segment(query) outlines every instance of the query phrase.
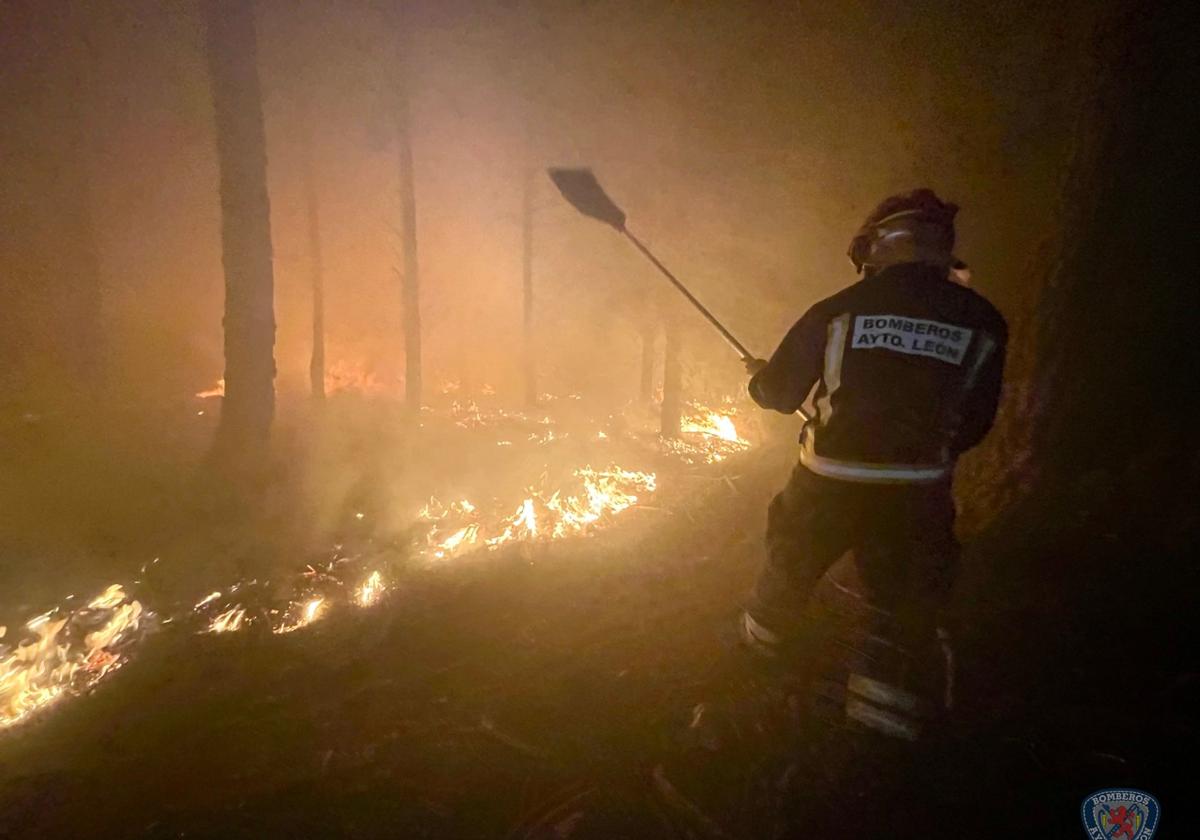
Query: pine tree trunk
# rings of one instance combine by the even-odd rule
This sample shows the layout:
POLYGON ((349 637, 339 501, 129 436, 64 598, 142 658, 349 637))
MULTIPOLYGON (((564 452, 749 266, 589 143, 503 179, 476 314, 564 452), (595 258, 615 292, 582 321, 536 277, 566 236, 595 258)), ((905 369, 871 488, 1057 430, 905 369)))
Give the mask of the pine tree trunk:
POLYGON ((1186 58, 1196 27, 1186 25, 1184 7, 1152 14, 1139 4, 1128 2, 1108 8, 1091 41, 1093 71, 1087 77, 1071 158, 1060 191, 1059 236, 1043 244, 1026 284, 1034 291, 1011 317, 1012 339, 1006 373, 1006 392, 997 426, 980 452, 968 455, 970 500, 988 516, 1027 500, 1035 507, 1049 499, 1110 494, 1128 503, 1154 498, 1192 479, 1161 476, 1189 468, 1178 454, 1195 448, 1196 389, 1180 385, 1181 372, 1191 367, 1183 352, 1189 316, 1200 308, 1196 285, 1179 261, 1191 262, 1183 208, 1192 200, 1186 175, 1194 166, 1178 127, 1194 122, 1196 65, 1186 58))
POLYGON ((419 413, 422 401, 422 381, 420 287, 417 245, 417 228, 413 154, 411 142, 411 119, 406 54, 407 33, 405 26, 402 3, 394 15, 396 55, 395 112, 399 195, 403 260, 401 276, 401 294, 405 357, 405 400, 408 411, 414 414, 419 413))
POLYGON ((62 298, 67 314, 65 329, 71 340, 62 344, 68 351, 67 368, 82 393, 92 400, 103 395, 106 353, 103 326, 103 279, 94 213, 91 139, 96 129, 88 80, 98 59, 89 36, 93 22, 84 4, 70 3, 68 36, 74 42, 69 61, 67 101, 69 112, 66 134, 66 146, 61 171, 66 189, 61 212, 68 235, 62 238, 68 269, 64 277, 68 284, 62 298))
POLYGON ((1150 442, 1145 433, 1155 406, 1163 417, 1175 417, 1194 389, 1175 391, 1173 377, 1164 374, 1163 359, 1179 357, 1175 341, 1186 333, 1184 313, 1194 313, 1196 284, 1179 272, 1180 257, 1190 263, 1191 256, 1175 250, 1192 237, 1181 220, 1181 209, 1194 199, 1181 181, 1194 164, 1181 148, 1179 132, 1196 80, 1195 62, 1185 71, 1176 50, 1188 50, 1185 15, 1129 3, 1101 29, 1095 49, 1102 71, 1089 118, 1084 121, 1065 197, 1071 208, 1065 219, 1062 242, 1038 310, 1039 384, 1037 398, 1042 415, 1034 441, 1039 461, 1054 469, 1107 468, 1113 452, 1127 453, 1150 442))
POLYGON ((532 168, 526 168, 523 179, 522 206, 522 324, 523 331, 522 360, 525 404, 530 407, 536 406, 538 400, 536 356, 533 331, 534 305, 533 264, 533 209, 534 175, 532 168))
POLYGON ((309 249, 312 302, 312 345, 310 363, 310 379, 311 395, 314 400, 320 401, 325 399, 325 348, 323 263, 320 230, 319 202, 313 153, 312 127, 310 123, 305 126, 303 168, 309 249))
POLYGON ((643 325, 641 331, 641 369, 639 393, 640 399, 644 404, 649 405, 653 402, 654 393, 655 349, 656 329, 653 320, 647 320, 643 325))
POLYGON ((680 350, 678 328, 668 320, 665 329, 663 389, 663 400, 661 408, 660 433, 663 437, 670 438, 678 437, 681 428, 682 412, 682 372, 679 354, 680 350))
POLYGON ((1186 4, 1156 6, 1128 3, 1101 34, 1098 50, 1105 71, 1095 102, 1096 119, 1081 150, 1067 197, 1077 208, 1064 229, 1064 242, 1039 309, 1039 372, 1034 395, 1041 414, 1033 440, 1036 456, 1052 486, 1102 487, 1129 508, 1142 505, 1157 524, 1169 528, 1181 518, 1167 514, 1182 486, 1200 482, 1200 459, 1183 456, 1195 451, 1195 428, 1200 419, 1200 400, 1190 380, 1198 359, 1190 337, 1200 302, 1190 245, 1195 238, 1187 207, 1194 202, 1194 151, 1180 131, 1200 118, 1194 93, 1200 77, 1194 53, 1197 25, 1186 4))
POLYGON ((222 248, 225 279, 224 339, 225 361, 225 393, 216 444, 217 453, 230 459, 259 455, 269 436, 274 410, 274 341, 273 276, 269 202, 267 188, 265 135, 256 57, 254 4, 245 0, 205 0, 208 61, 212 85, 222 217, 222 248))

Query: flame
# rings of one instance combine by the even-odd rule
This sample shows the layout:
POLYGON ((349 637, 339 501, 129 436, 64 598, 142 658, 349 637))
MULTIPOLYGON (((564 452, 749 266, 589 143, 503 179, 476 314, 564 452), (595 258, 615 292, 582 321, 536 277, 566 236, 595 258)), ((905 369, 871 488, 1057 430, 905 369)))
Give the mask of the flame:
POLYGON ((474 546, 478 541, 479 525, 473 523, 459 529, 437 545, 434 556, 440 559, 464 546, 474 546))
POLYGON ((207 632, 215 633, 234 632, 238 631, 247 623, 246 616, 246 610, 239 604, 217 615, 208 625, 207 632))
POLYGON ((356 591, 355 600, 360 607, 369 607, 376 603, 387 589, 379 571, 373 571, 356 591))
POLYGON ((688 463, 717 463, 734 454, 745 451, 751 444, 740 435, 734 422, 732 409, 722 412, 703 406, 693 405, 693 410, 680 424, 681 437, 663 441, 663 449, 688 463))
POLYGON ((327 367, 324 379, 326 393, 353 392, 372 397, 386 395, 398 389, 382 380, 363 363, 352 363, 340 358, 327 367))
POLYGON ((112 584, 105 591, 90 602, 87 606, 92 609, 112 609, 123 603, 126 597, 122 587, 116 584, 112 584))
POLYGON ((216 397, 224 397, 225 393, 225 379, 220 377, 212 388, 196 392, 195 397, 202 399, 206 399, 216 397))
POLYGON ((138 629, 144 611, 138 601, 129 599, 121 586, 111 585, 84 608, 61 614, 57 610, 37 616, 26 623, 26 629, 34 636, 18 642, 15 648, 0 648, 0 728, 13 726, 68 693, 78 693, 93 686, 123 663, 126 657, 119 649, 138 629))
MULTIPOLYGON (((80 607, 71 610, 73 595, 58 608, 31 618, 14 634, 11 625, 0 625, 0 728, 15 725, 64 696, 87 690, 127 661, 129 647, 138 639, 144 608, 114 584, 80 607)), ((432 496, 417 514, 426 527, 424 557, 443 559, 514 543, 543 543, 592 533, 657 491, 657 475, 612 465, 599 470, 586 465, 573 471, 561 486, 551 486, 546 478, 509 500, 485 505, 461 497, 445 503, 432 496)), ((264 581, 247 580, 203 596, 191 608, 161 621, 189 618, 193 630, 210 633, 239 632, 265 615, 274 634, 292 633, 322 619, 330 608, 349 602, 365 608, 379 603, 387 589, 382 572, 362 568, 339 554, 328 563, 310 567, 295 579, 292 594, 280 607, 264 581)), ((670 452, 689 462, 713 463, 750 446, 737 429, 733 411, 692 406, 678 441, 664 442, 670 452)), ((439 416, 466 429, 496 425, 504 429, 495 445, 549 444, 577 433, 560 429, 550 417, 481 407, 466 399, 439 416)), ((371 395, 385 390, 377 378, 358 369, 335 365, 330 370, 329 390, 356 389, 371 395)), ((224 379, 197 397, 224 396, 224 379)), ((602 442, 610 435, 594 427, 586 436, 602 442)), ((355 513, 355 519, 366 520, 364 513, 355 513)))
POLYGON ((748 444, 739 436, 731 416, 709 410, 703 414, 691 415, 682 422, 681 433, 693 433, 715 437, 726 442, 748 444))
POLYGON ((549 494, 539 492, 526 497, 510 515, 490 520, 482 515, 476 506, 465 500, 445 505, 434 498, 420 510, 419 518, 433 524, 427 536, 427 547, 433 559, 441 559, 482 546, 494 549, 511 542, 550 541, 586 533, 607 517, 615 516, 637 504, 641 495, 655 492, 657 475, 613 466, 603 470, 586 467, 573 471, 580 487, 576 493, 566 492, 561 488, 549 494))
POLYGON ((292 620, 286 620, 281 624, 273 629, 274 634, 286 634, 310 625, 324 615, 325 597, 315 597, 300 605, 297 601, 292 603, 287 611, 288 614, 294 614, 299 606, 299 615, 292 620))
POLYGON ((305 606, 303 616, 305 625, 315 620, 324 600, 322 597, 311 601, 305 606))
POLYGON ((523 524, 531 537, 537 537, 537 530, 536 517, 532 498, 527 498, 523 503, 518 519, 514 524, 519 526, 523 524))

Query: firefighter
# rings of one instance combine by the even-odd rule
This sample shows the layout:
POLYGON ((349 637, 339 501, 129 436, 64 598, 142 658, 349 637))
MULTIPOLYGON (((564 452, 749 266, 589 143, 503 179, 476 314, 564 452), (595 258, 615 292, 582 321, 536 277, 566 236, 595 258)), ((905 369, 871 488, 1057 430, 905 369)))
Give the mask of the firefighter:
POLYGON ((930 189, 920 189, 883 200, 853 237, 847 253, 862 279, 812 307, 791 329, 769 361, 748 361, 749 393, 759 406, 790 415, 812 400, 801 436, 799 461, 788 483, 768 507, 767 558, 740 626, 742 640, 754 650, 774 656, 788 653, 808 635, 801 615, 806 601, 824 574, 846 551, 854 551, 872 606, 896 613, 901 643, 915 648, 932 643, 938 609, 945 602, 959 558, 951 490, 956 458, 982 440, 993 423, 1001 387, 1008 326, 995 307, 967 285, 966 266, 954 256, 956 205, 941 201, 930 189))

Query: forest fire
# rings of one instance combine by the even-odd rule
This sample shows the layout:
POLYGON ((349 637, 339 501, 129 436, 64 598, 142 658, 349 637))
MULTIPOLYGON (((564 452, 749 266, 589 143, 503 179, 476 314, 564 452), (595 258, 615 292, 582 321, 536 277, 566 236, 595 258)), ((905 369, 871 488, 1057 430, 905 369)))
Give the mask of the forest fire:
POLYGON ((94 685, 125 662, 123 646, 138 630, 143 614, 142 604, 129 598, 121 586, 112 585, 85 606, 74 611, 57 608, 26 622, 28 637, 17 640, 11 649, 0 648, 0 728, 13 726, 54 702, 66 693, 79 691, 94 685))
POLYGON ((494 549, 514 541, 548 541, 585 534, 595 526, 637 504, 640 498, 656 490, 656 474, 626 470, 613 466, 601 471, 586 467, 574 471, 575 485, 567 493, 561 487, 552 491, 532 491, 511 514, 487 518, 482 515, 476 505, 464 500, 444 504, 434 498, 418 514, 419 519, 432 524, 425 541, 432 558, 442 559, 478 548, 494 549))
POLYGON ((710 436, 727 442, 736 443, 748 446, 748 442, 741 439, 733 422, 732 416, 718 413, 711 410, 706 410, 702 408, 700 413, 689 416, 683 422, 680 430, 684 433, 694 433, 710 436))
POLYGON ((364 365, 341 359, 330 365, 324 373, 324 386, 327 394, 344 393, 353 393, 365 396, 381 396, 398 393, 399 389, 398 384, 390 384, 364 365))
POLYGON ((321 618, 325 612, 326 600, 322 597, 316 597, 301 603, 292 603, 285 612, 285 619, 283 623, 273 628, 272 632, 276 634, 286 634, 307 626, 321 618))
POLYGON ((219 397, 224 397, 225 393, 225 378, 219 378, 211 388, 201 390, 195 393, 195 397, 201 399, 207 399, 219 397))
POLYGON ((210 623, 208 627, 208 632, 218 633, 229 632, 234 632, 241 629, 246 620, 246 610, 240 605, 235 605, 216 616, 210 623))
MULTIPOLYGON (((445 503, 433 496, 417 513, 416 557, 439 562, 478 551, 494 551, 511 544, 540 544, 593 534, 629 509, 643 504, 657 489, 658 473, 609 464, 601 469, 586 465, 558 473, 544 465, 540 479, 525 483, 525 492, 507 500, 457 499, 445 503), (549 475, 564 475, 557 484, 549 475)), ((82 608, 71 609, 70 601, 25 623, 25 639, 0 627, 0 728, 18 724, 63 696, 87 691, 126 661, 132 646, 144 636, 144 606, 115 584, 82 608)), ((363 568, 357 560, 334 553, 334 559, 304 568, 281 603, 263 581, 247 580, 210 592, 177 615, 163 615, 158 624, 190 627, 190 632, 214 635, 237 634, 254 627, 279 636, 307 628, 346 604, 365 609, 379 604, 391 585, 380 569, 363 568)), ((639 420, 631 426, 622 421, 617 427, 643 431, 607 433, 590 419, 581 426, 561 425, 556 413, 513 411, 453 394, 450 406, 425 409, 430 417, 480 438, 480 445, 544 447, 571 440, 608 450, 622 441, 636 444, 654 433, 639 420)), ((733 409, 690 404, 677 439, 659 439, 663 452, 686 464, 713 464, 750 447, 736 428, 733 409)), ((329 392, 347 391, 373 397, 389 397, 379 380, 358 367, 335 364, 325 377, 329 392)), ((212 387, 195 393, 199 400, 224 397, 224 379, 218 379, 212 387)))
POLYGON ((1188 3, 824 3, 144 2, 18 1, 4 5, 0 383, 0 838, 137 837, 753 838, 806 836, 980 838, 1102 833, 1144 840, 1182 833, 1191 787, 1180 770, 1200 748, 1200 662, 1189 644, 1200 590, 1200 402, 1186 370, 1200 288, 1186 269, 1195 81, 1199 17, 1188 3))
MULTIPOLYGON (((27 637, 0 647, 0 728, 16 725, 65 695, 84 692, 126 662, 129 646, 138 640, 144 613, 141 603, 129 597, 122 586, 113 584, 84 607, 73 610, 60 606, 26 622, 27 637)), ((598 470, 586 467, 573 471, 574 484, 551 491, 533 491, 508 515, 487 516, 465 499, 444 505, 433 498, 421 510, 417 518, 431 525, 421 552, 440 560, 476 549, 496 549, 510 542, 547 541, 588 533, 634 505, 656 489, 656 475, 613 467, 598 470)), ((345 587, 341 578, 338 560, 319 571, 309 566, 297 584, 298 595, 283 608, 253 610, 245 599, 259 582, 250 581, 210 593, 195 603, 186 618, 202 620, 201 633, 222 634, 239 632, 265 619, 274 635, 285 635, 307 627, 323 618, 335 604, 330 596, 313 591, 314 580, 351 593, 342 600, 364 608, 377 605, 389 588, 380 570, 370 571, 357 586, 345 587)), ((6 628, 0 628, 0 640, 9 635, 6 628)), ((173 615, 162 622, 167 625, 176 619, 173 615)))
MULTIPOLYGON (((373 397, 394 396, 400 392, 399 383, 391 384, 369 369, 366 364, 339 359, 328 366, 324 374, 324 387, 327 394, 349 393, 373 397)), ((225 397, 226 388, 224 377, 217 379, 212 386, 195 392, 194 397, 204 400, 225 397)))
POLYGON ((355 601, 359 607, 370 607, 377 603, 383 595, 387 588, 379 571, 373 571, 356 591, 355 601))
POLYGON ((751 446, 750 442, 742 437, 735 426, 732 408, 721 412, 693 403, 691 412, 682 420, 679 438, 663 440, 663 449, 687 463, 699 463, 712 464, 720 462, 734 455, 747 451, 751 446))

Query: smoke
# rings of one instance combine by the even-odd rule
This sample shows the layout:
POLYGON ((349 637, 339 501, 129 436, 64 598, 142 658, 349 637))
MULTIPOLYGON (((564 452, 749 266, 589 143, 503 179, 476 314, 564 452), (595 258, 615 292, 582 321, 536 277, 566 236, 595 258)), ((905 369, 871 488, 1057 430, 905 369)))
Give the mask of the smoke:
MULTIPOLYGON (((301 499, 264 501, 264 510, 307 510, 280 529, 263 519, 260 531, 298 534, 232 550, 240 563, 302 543, 306 532, 330 534, 363 501, 364 487, 385 485, 404 497, 376 504, 401 511, 429 484, 388 412, 365 399, 403 392, 394 88, 402 68, 411 93, 426 389, 431 398, 453 381, 463 398, 521 406, 526 340, 537 368, 536 392, 585 397, 590 415, 603 418, 640 401, 644 337, 658 358, 652 386, 661 387, 662 333, 669 324, 680 338, 685 395, 709 403, 741 391, 742 369, 718 338, 620 237, 571 211, 542 174, 549 165, 590 164, 629 216, 629 225, 753 351, 765 356, 807 306, 854 279, 843 255, 847 238, 882 195, 923 184, 961 205, 958 252, 973 267, 973 285, 1004 306, 1024 294, 1025 270, 1056 226, 1055 196, 1086 66, 1077 44, 1093 22, 1083 9, 984 4, 920 13, 876 2, 849 7, 538 3, 514 8, 428 2, 412 4, 399 68, 394 30, 378 7, 259 4, 257 23, 266 125, 276 296, 280 456, 292 466, 275 478, 301 499), (327 389, 341 394, 317 424, 308 402, 313 258, 306 187, 315 184, 325 292, 327 389), (523 209, 525 184, 532 184, 532 328, 523 321, 523 209)), ((222 375, 222 279, 212 111, 200 16, 188 5, 141 4, 119 10, 56 2, 11 4, 14 38, 6 39, 0 247, 3 428, 15 447, 3 492, 9 542, 36 546, 52 523, 64 553, 150 554, 190 517, 210 524, 229 511, 191 500, 190 470, 203 459, 217 406, 192 397, 222 375)))

